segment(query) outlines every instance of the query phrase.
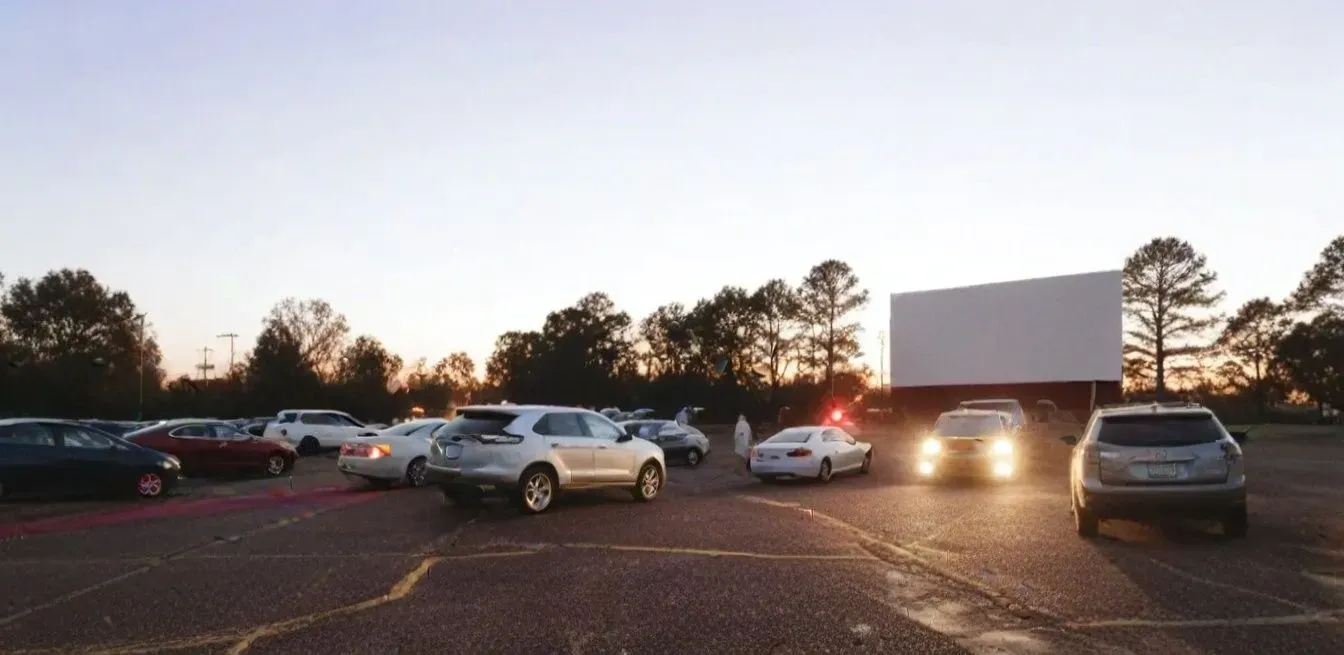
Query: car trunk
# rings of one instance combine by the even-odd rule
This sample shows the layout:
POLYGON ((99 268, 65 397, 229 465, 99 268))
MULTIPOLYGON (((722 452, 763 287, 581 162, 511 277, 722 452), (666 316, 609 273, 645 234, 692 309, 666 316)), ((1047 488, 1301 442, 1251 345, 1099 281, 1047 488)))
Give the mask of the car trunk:
POLYGON ((1098 435, 1099 477, 1103 484, 1144 486, 1157 485, 1213 484, 1225 482, 1229 473, 1229 451, 1223 431, 1208 413, 1170 414, 1157 413, 1150 415, 1127 415, 1104 418, 1098 435))

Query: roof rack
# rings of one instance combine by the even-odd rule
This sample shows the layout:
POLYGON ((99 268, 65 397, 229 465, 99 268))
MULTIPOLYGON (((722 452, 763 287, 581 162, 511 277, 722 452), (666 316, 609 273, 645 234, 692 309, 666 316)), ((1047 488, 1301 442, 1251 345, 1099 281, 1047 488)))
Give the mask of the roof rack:
POLYGON ((1160 408, 1202 408, 1202 405, 1189 401, 1165 401, 1161 402, 1138 402, 1126 403, 1104 404, 1099 406, 1100 409, 1137 408, 1145 407, 1160 408))

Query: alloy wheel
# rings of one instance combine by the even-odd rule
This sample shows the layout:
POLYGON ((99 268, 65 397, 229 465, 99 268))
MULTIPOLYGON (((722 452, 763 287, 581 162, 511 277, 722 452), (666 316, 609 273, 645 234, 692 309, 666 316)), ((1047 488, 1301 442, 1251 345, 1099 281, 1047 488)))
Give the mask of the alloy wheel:
POLYGON ((536 472, 525 482, 523 493, 523 500, 529 509, 535 512, 540 512, 546 509, 551 502, 553 495, 553 489, 550 476, 543 472, 536 472))
POLYGON ((145 473, 139 479, 137 486, 137 492, 144 497, 151 498, 159 496, 163 490, 163 480, 158 474, 152 473, 145 473))

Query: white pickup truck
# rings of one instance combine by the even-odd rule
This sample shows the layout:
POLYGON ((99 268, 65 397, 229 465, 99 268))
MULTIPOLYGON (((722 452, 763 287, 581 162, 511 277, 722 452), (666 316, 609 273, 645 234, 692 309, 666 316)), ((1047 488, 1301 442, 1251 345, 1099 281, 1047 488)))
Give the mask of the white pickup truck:
POLYGON ((325 449, 340 448, 348 439, 360 436, 372 436, 377 434, 376 429, 367 426, 347 413, 333 410, 311 410, 283 410, 277 413, 276 419, 266 425, 263 436, 267 438, 282 440, 295 445, 299 453, 305 455, 315 454, 325 449))

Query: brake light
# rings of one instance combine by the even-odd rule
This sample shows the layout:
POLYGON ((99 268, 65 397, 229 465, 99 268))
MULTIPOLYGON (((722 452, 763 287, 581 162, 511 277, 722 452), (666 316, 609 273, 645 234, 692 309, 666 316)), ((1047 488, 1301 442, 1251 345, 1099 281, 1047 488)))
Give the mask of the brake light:
POLYGON ((341 454, 356 457, 363 457, 374 459, 385 457, 391 455, 391 448, 389 444, 347 443, 341 446, 341 454))
POLYGON ((788 457, 806 457, 812 455, 812 451, 807 448, 797 448, 786 453, 788 457))
POLYGON ((843 410, 836 409, 831 412, 830 417, 833 422, 838 422, 842 420, 844 416, 843 410))

